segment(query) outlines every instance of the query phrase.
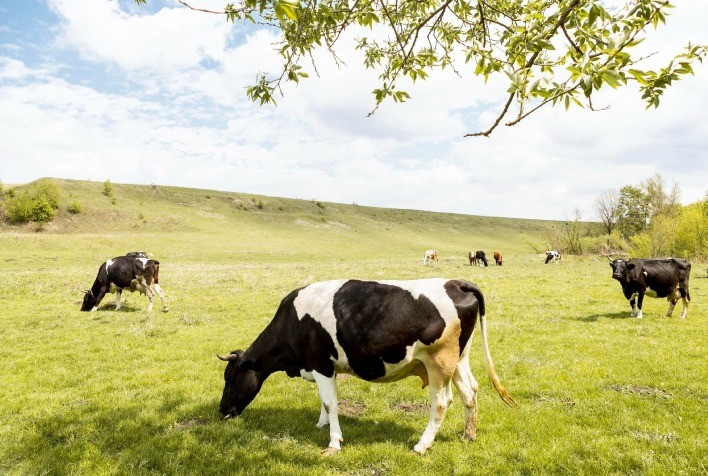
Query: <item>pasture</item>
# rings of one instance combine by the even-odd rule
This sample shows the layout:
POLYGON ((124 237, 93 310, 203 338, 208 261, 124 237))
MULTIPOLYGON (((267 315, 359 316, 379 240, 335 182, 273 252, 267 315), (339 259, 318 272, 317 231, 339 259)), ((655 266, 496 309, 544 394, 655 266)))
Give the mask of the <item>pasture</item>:
POLYGON ((239 196, 235 194, 149 187, 115 186, 118 206, 104 203, 97 183, 67 182, 64 187, 89 206, 84 216, 64 218, 44 232, 0 230, 0 369, 0 474, 190 474, 355 475, 441 474, 704 474, 708 471, 707 416, 708 385, 705 264, 694 264, 690 285, 692 302, 687 319, 665 317, 666 300, 646 298, 643 320, 634 319, 606 260, 566 257, 560 263, 547 265, 524 242, 540 238, 541 223, 337 205, 239 196), (410 279, 437 276, 466 279, 478 284, 486 297, 491 352, 501 381, 521 407, 508 409, 486 379, 480 335, 475 332, 470 365, 480 385, 478 439, 474 442, 461 442, 463 411, 457 394, 432 448, 423 457, 411 452, 428 419, 428 393, 414 377, 391 384, 373 384, 353 378, 339 378, 340 420, 344 437, 342 452, 330 458, 319 455, 328 442, 328 431, 315 428, 320 408, 315 384, 274 374, 240 418, 223 421, 217 409, 223 386, 223 364, 214 354, 247 347, 271 319, 281 299, 291 290, 314 281, 346 277, 365 279, 410 279), (148 314, 146 297, 128 293, 123 309, 114 312, 115 298, 109 294, 95 313, 79 313, 82 292, 90 287, 102 260, 138 248, 149 251, 161 262, 160 281, 172 312, 148 314), (470 267, 466 254, 470 249, 484 249, 490 257, 494 247, 504 251, 504 266, 470 267), (428 267, 420 262, 425 248, 439 249, 440 263, 428 267))

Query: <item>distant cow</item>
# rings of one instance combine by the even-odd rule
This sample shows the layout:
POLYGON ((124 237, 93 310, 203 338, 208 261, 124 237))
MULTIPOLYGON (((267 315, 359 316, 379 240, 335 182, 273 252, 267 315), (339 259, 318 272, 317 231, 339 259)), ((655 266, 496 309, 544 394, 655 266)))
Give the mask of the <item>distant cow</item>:
POLYGON ((559 251, 557 250, 551 250, 546 252, 546 255, 545 264, 547 264, 552 261, 557 262, 561 260, 561 255, 559 251))
POLYGON ((427 264, 432 261, 436 262, 437 264, 438 260, 438 251, 433 249, 430 249, 425 251, 423 259, 422 258, 423 263, 427 264))
POLYGON ((97 276, 91 289, 85 292, 81 311, 95 311, 107 292, 116 293, 116 310, 121 309, 121 297, 123 289, 133 292, 138 291, 148 296, 150 303, 147 310, 152 311, 154 295, 158 295, 162 301, 164 312, 170 311, 159 284, 159 261, 148 259, 144 252, 132 252, 125 256, 114 258, 103 263, 99 268, 97 276))
POLYGON ((318 427, 330 426, 330 443, 324 454, 339 452, 343 440, 338 418, 336 375, 340 373, 351 374, 371 382, 391 382, 410 376, 420 376, 424 387, 429 385, 431 402, 429 423, 413 450, 422 454, 431 446, 453 397, 452 384, 457 388, 465 408, 464 438, 474 440, 476 436, 478 385, 470 370, 469 361, 472 334, 475 328, 478 312, 488 374, 495 389, 508 405, 515 406, 515 402, 502 386, 493 366, 487 340, 484 298, 478 286, 465 281, 436 278, 408 281, 363 281, 346 279, 316 283, 293 291, 281 301, 273 319, 247 350, 235 350, 220 359, 228 362, 224 374, 225 383, 219 409, 226 419, 239 415, 256 396, 267 377, 275 372, 284 371, 291 377, 299 376, 317 383, 321 404, 318 427))
POLYGON ((691 265, 688 261, 675 258, 666 259, 631 259, 627 261, 620 259, 611 260, 612 278, 620 282, 625 297, 629 300, 632 311, 631 315, 642 319, 642 307, 644 295, 655 297, 666 297, 669 302, 669 306, 666 316, 670 317, 678 300, 681 299, 683 303, 682 319, 686 317, 690 300, 689 287, 689 281, 691 265))
POLYGON ((502 253, 498 251, 494 251, 493 255, 496 265, 501 266, 503 261, 502 253))
POLYGON ((488 261, 484 251, 475 251, 473 255, 471 250, 468 255, 469 261, 470 259, 470 264, 479 265, 484 265, 486 268, 488 265, 488 261))

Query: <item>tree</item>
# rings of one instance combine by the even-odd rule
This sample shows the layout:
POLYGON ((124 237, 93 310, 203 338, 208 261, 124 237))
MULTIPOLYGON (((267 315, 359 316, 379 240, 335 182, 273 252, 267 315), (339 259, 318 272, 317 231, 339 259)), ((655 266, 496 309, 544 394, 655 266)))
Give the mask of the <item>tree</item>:
POLYGON ((650 211, 649 216, 650 220, 660 215, 673 215, 677 213, 680 207, 679 198, 680 193, 678 186, 675 182, 669 195, 665 190, 664 179, 662 175, 657 172, 654 176, 643 182, 641 186, 646 194, 650 211))
POLYGON ((645 192, 639 187, 627 185, 620 189, 619 194, 618 212, 619 214, 618 227, 620 231, 625 238, 629 238, 644 231, 648 225, 650 212, 649 207, 649 198, 645 192))
MULTIPOLYGON (((646 29, 664 24, 671 5, 668 0, 628 0, 623 8, 609 9, 603 0, 399 0, 394 2, 381 0, 239 0, 218 11, 197 8, 182 0, 177 2, 193 10, 224 15, 230 21, 252 22, 279 29, 283 37, 276 47, 284 61, 280 72, 273 75, 259 74, 255 84, 247 88, 248 97, 261 104, 275 103, 276 91, 282 93, 281 84, 285 81, 297 82, 308 77, 301 64, 308 58, 317 71, 312 54, 317 47, 325 47, 340 65, 335 46, 346 30, 355 30, 359 37, 356 48, 362 52, 364 65, 379 72, 380 86, 373 91, 376 108, 386 99, 401 103, 411 96, 399 87, 406 77, 413 81, 425 80, 431 71, 448 68, 457 74, 468 72, 485 78, 499 77, 508 84, 508 95, 496 119, 488 129, 466 136, 488 135, 509 115, 508 126, 516 124, 543 106, 561 104, 567 109, 572 105, 593 109, 592 94, 605 87, 615 88, 636 82, 648 107, 658 107, 664 90, 685 75, 693 73, 692 65, 707 55, 708 45, 687 45, 683 52, 676 54, 665 67, 654 70, 639 67, 643 57, 632 56, 630 51, 647 36, 646 29)), ((134 0, 144 5, 148 0, 134 0)))
POLYGON ((594 204, 596 213, 602 223, 604 230, 608 236, 611 235, 613 230, 617 227, 617 223, 619 219, 619 193, 615 190, 607 190, 597 197, 594 204))

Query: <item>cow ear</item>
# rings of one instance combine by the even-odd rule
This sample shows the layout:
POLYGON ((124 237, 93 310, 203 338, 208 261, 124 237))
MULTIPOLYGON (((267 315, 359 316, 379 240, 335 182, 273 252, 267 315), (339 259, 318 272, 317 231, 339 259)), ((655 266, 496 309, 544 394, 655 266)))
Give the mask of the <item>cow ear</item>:
POLYGON ((249 360, 244 360, 240 362, 238 366, 239 370, 245 371, 249 371, 254 369, 254 365, 253 361, 249 360))
POLYGON ((635 264, 633 263, 628 263, 626 266, 628 270, 634 269, 635 268, 635 264))

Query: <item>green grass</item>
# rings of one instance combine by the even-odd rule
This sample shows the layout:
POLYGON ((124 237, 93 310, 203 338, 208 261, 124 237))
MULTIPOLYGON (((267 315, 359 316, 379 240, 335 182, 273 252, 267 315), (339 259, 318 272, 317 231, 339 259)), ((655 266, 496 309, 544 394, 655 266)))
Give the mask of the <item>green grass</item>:
POLYGON ((78 215, 62 214, 40 234, 28 227, 0 229, 0 370, 0 474, 270 474, 281 475, 516 474, 706 474, 708 463, 705 422, 708 379, 706 356, 705 265, 694 265, 691 287, 693 300, 687 320, 666 317, 666 300, 646 299, 643 320, 629 318, 629 306, 605 261, 571 257, 549 266, 525 244, 540 238, 544 222, 382 209, 255 196, 198 190, 113 184, 116 206, 101 194, 102 183, 61 181, 67 203, 76 198, 86 210, 78 215), (315 385, 275 374, 240 418, 224 421, 217 412, 224 365, 213 354, 247 347, 271 318, 281 298, 292 289, 314 281, 341 277, 408 279, 434 276, 461 278, 478 283, 486 296, 491 349, 500 378, 521 407, 516 410, 506 407, 486 380, 479 336, 475 336, 470 364, 481 385, 478 441, 461 442, 463 411, 457 395, 431 451, 421 457, 411 451, 427 422, 427 393, 414 378, 390 384, 374 384, 351 378, 339 380, 343 450, 333 458, 319 456, 329 440, 327 431, 314 427, 320 412, 315 385), (147 314, 147 298, 129 294, 127 304, 117 313, 110 294, 96 313, 78 312, 83 290, 89 288, 103 259, 144 248, 161 260, 161 282, 172 312, 147 314), (468 266, 465 253, 472 248, 504 251, 504 267, 477 268, 468 266), (440 250, 440 264, 426 267, 419 260, 427 247, 440 250))

